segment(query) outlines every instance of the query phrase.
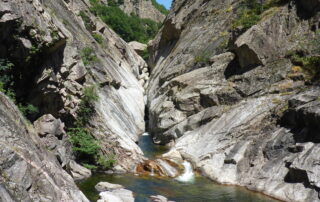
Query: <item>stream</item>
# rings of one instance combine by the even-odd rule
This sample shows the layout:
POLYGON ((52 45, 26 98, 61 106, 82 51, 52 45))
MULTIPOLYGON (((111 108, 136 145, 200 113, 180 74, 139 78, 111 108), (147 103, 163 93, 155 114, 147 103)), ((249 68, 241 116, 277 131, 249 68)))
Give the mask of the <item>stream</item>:
MULTIPOLYGON (((194 173, 190 164, 186 161, 182 164, 185 168, 184 173, 175 179, 168 178, 144 177, 127 174, 120 175, 110 174, 105 174, 97 173, 88 179, 78 184, 79 187, 88 198, 93 202, 97 201, 99 198, 98 193, 93 186, 102 181, 123 185, 125 188, 134 192, 136 202, 147 202, 151 201, 148 199, 150 195, 162 195, 166 197, 170 200, 173 200, 179 202, 199 202, 203 201, 222 202, 274 202, 278 201, 264 195, 250 191, 240 187, 234 186, 226 186, 218 184, 194 173)), ((139 145, 146 156, 151 159, 158 155, 165 153, 168 149, 166 147, 153 144, 151 136, 145 135, 140 137, 139 145)))

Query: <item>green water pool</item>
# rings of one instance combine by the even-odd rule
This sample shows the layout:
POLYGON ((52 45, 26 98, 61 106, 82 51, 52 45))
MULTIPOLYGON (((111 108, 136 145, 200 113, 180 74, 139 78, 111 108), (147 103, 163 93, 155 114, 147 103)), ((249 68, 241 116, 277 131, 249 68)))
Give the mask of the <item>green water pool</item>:
MULTIPOLYGON (((162 195, 166 197, 170 200, 173 200, 179 202, 234 202, 273 202, 277 201, 261 194, 252 192, 240 187, 232 186, 226 186, 220 185, 200 176, 196 176, 194 182, 179 182, 174 179, 136 176, 134 175, 129 175, 101 174, 97 173, 88 179, 78 184, 79 187, 88 198, 92 201, 97 201, 99 198, 98 192, 93 188, 96 184, 102 181, 123 185, 125 188, 134 192, 136 202, 148 202, 149 195, 162 195)), ((139 145, 149 159, 161 154, 162 154, 169 149, 163 146, 158 146, 153 144, 150 136, 141 136, 139 143, 139 145)))

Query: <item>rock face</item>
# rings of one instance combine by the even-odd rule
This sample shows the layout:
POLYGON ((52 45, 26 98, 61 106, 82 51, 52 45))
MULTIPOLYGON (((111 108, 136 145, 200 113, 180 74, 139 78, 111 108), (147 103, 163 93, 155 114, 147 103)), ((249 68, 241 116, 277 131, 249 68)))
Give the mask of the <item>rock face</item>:
POLYGON ((131 42, 129 42, 128 45, 140 55, 142 55, 145 50, 147 49, 147 45, 139 42, 133 41, 131 42))
POLYGON ((60 119, 55 119, 52 115, 48 114, 44 115, 34 122, 34 126, 44 146, 55 154, 62 167, 64 167, 69 164, 71 159, 73 159, 72 150, 72 146, 70 142, 68 141, 66 132, 64 130, 64 123, 62 123, 60 119))
POLYGON ((123 0, 123 3, 119 6, 125 13, 129 14, 129 15, 133 13, 141 18, 145 18, 153 20, 157 22, 163 22, 164 18, 165 20, 165 15, 163 14, 153 6, 151 0, 123 0))
POLYGON ((0 151, 1 155, 0 166, 1 173, 0 180, 0 201, 6 202, 17 201, 76 201, 89 202, 83 194, 77 187, 73 181, 72 177, 65 171, 64 171, 54 155, 47 151, 32 125, 26 121, 16 107, 7 97, 0 93, 0 140, 1 144, 0 151))
MULTIPOLYGON (((124 171, 133 171, 136 164, 142 161, 143 157, 142 150, 134 143, 138 140, 138 136, 144 132, 144 87, 137 81, 146 65, 142 58, 100 20, 90 13, 89 9, 90 5, 87 0, 59 1, 36 0, 32 1, 22 0, 18 1, 0 1, 0 58, 6 58, 14 64, 15 72, 19 78, 16 83, 18 91, 17 96, 22 97, 28 102, 38 107, 40 111, 39 117, 46 114, 50 114, 54 117, 63 121, 69 128, 77 118, 77 112, 83 93, 83 89, 89 86, 95 86, 99 99, 94 105, 96 113, 88 125, 92 134, 100 143, 102 154, 115 154, 117 158, 118 169, 124 171), (102 44, 98 44, 93 38, 92 34, 102 35, 102 44), (78 14, 85 13, 85 20, 78 14)), ((44 134, 40 131, 39 135, 56 139, 56 134, 44 134)), ((53 148, 56 144, 50 140, 47 145, 53 148)))
POLYGON ((147 91, 150 123, 150 130, 156 143, 169 145, 173 147, 166 158, 181 156, 191 162, 196 169, 201 170, 202 174, 220 183, 241 185, 286 201, 319 201, 319 174, 318 163, 319 135, 318 124, 319 101, 318 96, 320 89, 312 85, 305 85, 306 73, 298 69, 288 57, 289 52, 294 50, 305 42, 306 37, 312 39, 320 21, 316 6, 312 7, 313 14, 311 16, 310 7, 311 3, 317 5, 318 1, 300 1, 278 4, 263 13, 258 23, 242 33, 232 27, 240 8, 239 1, 203 0, 175 1, 161 31, 149 45, 151 57, 150 63, 152 71, 147 91))

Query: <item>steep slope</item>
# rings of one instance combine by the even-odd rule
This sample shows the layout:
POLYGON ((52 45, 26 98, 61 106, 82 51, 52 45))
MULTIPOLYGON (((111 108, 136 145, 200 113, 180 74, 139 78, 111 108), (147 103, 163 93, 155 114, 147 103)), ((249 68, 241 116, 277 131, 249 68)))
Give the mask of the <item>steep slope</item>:
POLYGON ((102 22, 89 12, 89 2, 84 0, 64 1, 35 0, 35 1, 21 0, 17 1, 1 1, 0 22, 0 57, 10 61, 14 64, 15 89, 18 102, 30 103, 38 107, 40 111, 36 118, 44 114, 51 114, 65 122, 68 127, 72 127, 75 120, 82 118, 77 115, 83 94, 83 89, 94 85, 99 98, 94 104, 95 114, 87 125, 90 129, 91 134, 97 139, 101 148, 101 153, 107 157, 111 154, 116 156, 117 164, 116 169, 123 171, 132 171, 137 163, 142 160, 142 152, 136 144, 139 135, 144 132, 144 101, 143 96, 144 90, 138 81, 139 72, 146 66, 145 62, 120 38, 102 22), (99 36, 100 42, 96 41, 92 36, 99 36))
POLYGON ((150 130, 156 143, 172 145, 172 149, 167 156, 180 154, 183 158, 192 162, 194 167, 210 178, 221 183, 242 185, 286 201, 319 201, 319 186, 318 151, 320 147, 318 138, 319 108, 319 91, 317 87, 318 55, 310 50, 318 49, 319 33, 319 1, 265 1, 263 7, 253 1, 219 0, 204 0, 177 0, 157 37, 150 45, 151 57, 149 62, 152 68, 150 83, 147 93, 150 123, 150 130), (309 58, 314 58, 314 62, 306 62, 309 58), (306 47, 310 51, 305 51, 302 47, 306 47), (303 63, 301 58, 305 58, 303 63))
POLYGON ((19 201, 67 201, 88 202, 85 196, 79 190, 73 181, 72 177, 63 170, 54 156, 44 148, 32 125, 25 120, 15 105, 2 93, 0 93, 0 145, 1 143, 0 151, 1 155, 0 166, 1 175, 0 176, 0 201, 4 202, 19 201))

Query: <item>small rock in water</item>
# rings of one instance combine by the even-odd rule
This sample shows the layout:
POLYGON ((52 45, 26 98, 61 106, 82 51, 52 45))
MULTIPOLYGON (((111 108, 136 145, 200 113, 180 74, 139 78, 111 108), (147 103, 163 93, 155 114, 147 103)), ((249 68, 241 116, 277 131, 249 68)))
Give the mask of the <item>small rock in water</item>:
POLYGON ((117 190, 102 192, 99 194, 100 198, 97 202, 134 202, 135 199, 134 199, 132 191, 125 189, 115 189, 117 190))
POLYGON ((99 192, 111 191, 113 190, 125 188, 122 185, 109 183, 107 182, 99 182, 95 187, 95 189, 99 192))
POLYGON ((155 195, 157 196, 150 196, 150 200, 153 202, 175 202, 173 201, 169 201, 166 197, 159 195, 155 195))

